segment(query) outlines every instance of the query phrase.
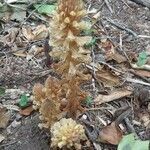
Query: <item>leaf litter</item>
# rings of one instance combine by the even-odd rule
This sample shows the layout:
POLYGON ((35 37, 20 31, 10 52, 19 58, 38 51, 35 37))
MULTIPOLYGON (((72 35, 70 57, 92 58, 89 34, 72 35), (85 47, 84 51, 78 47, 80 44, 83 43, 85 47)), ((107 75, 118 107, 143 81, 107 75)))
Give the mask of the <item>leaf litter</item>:
MULTIPOLYGON (((132 139, 132 141, 125 141, 125 137, 131 136, 127 128, 132 127, 138 136, 146 140, 143 133, 147 133, 147 139, 149 138, 148 132, 149 128, 149 115, 149 98, 143 96, 143 97, 138 96, 138 100, 133 99, 133 95, 138 86, 144 82, 138 82, 139 80, 139 75, 145 78, 140 79, 140 80, 148 82, 149 78, 149 70, 144 68, 146 64, 149 68, 149 55, 144 49, 150 44, 146 39, 142 39, 142 44, 139 39, 135 40, 125 31, 129 30, 121 31, 120 29, 109 24, 102 16, 110 17, 110 8, 116 8, 112 11, 117 11, 122 6, 122 11, 119 18, 115 18, 115 14, 113 19, 118 19, 122 22, 124 22, 128 25, 127 27, 131 28, 141 34, 147 34, 143 27, 136 29, 136 22, 148 24, 143 18, 136 20, 138 14, 129 14, 131 8, 139 9, 146 17, 147 10, 134 3, 130 3, 126 5, 122 1, 116 2, 116 6, 109 2, 110 7, 107 8, 108 4, 105 6, 102 5, 102 11, 95 8, 100 6, 101 2, 95 2, 92 4, 86 1, 89 8, 89 19, 94 25, 91 27, 95 29, 89 34, 93 34, 93 39, 87 46, 94 48, 93 53, 94 51, 93 59, 98 57, 98 60, 94 60, 95 65, 100 64, 98 70, 94 68, 85 70, 91 72, 94 79, 92 84, 90 80, 84 88, 85 90, 92 91, 90 97, 87 97, 86 102, 87 112, 84 117, 89 117, 87 120, 92 126, 94 130, 98 127, 98 135, 97 137, 99 146, 103 149, 105 147, 103 143, 108 143, 114 145, 119 145, 118 148, 120 150, 124 149, 124 143, 133 149, 143 143, 144 141, 132 139), (130 115, 119 124, 116 124, 116 120, 111 119, 114 117, 113 111, 121 109, 120 108, 125 105, 133 107, 134 116, 130 115), (135 21, 129 17, 129 23, 124 17, 125 13, 127 16, 134 15, 135 21), (123 45, 120 45, 120 32, 123 36, 123 45), (133 74, 128 71, 132 68, 138 75, 133 74), (126 80, 130 76, 130 82, 126 82, 126 80), (137 120, 140 124, 134 124, 137 120), (134 66, 129 67, 131 62, 134 66), (136 55, 133 54, 129 52, 135 52, 136 55), (120 129, 120 124, 124 127, 120 129), (123 51, 119 50, 122 46, 123 51), (136 79, 134 81, 132 77, 136 79), (101 24, 99 21, 100 18, 101 24)), ((48 37, 48 25, 45 20, 51 21, 51 17, 55 8, 53 3, 44 4, 34 3, 33 7, 26 7, 28 2, 24 2, 25 5, 21 5, 22 9, 18 8, 21 4, 18 5, 17 1, 11 1, 7 3, 16 6, 10 14, 10 9, 6 6, 0 15, 2 30, 0 37, 0 48, 2 55, 0 52, 0 66, 2 71, 0 74, 0 86, 5 89, 15 86, 19 87, 21 85, 25 86, 26 91, 31 94, 32 85, 37 81, 44 82, 45 77, 47 77, 49 73, 43 73, 48 69, 44 63, 45 59, 44 44, 45 39, 48 37)), ((20 113, 24 117, 20 120, 24 120, 26 116, 33 116, 34 114, 29 98, 29 107, 26 98, 22 98, 22 101, 19 102, 19 97, 13 96, 7 96, 3 89, 0 89, 0 96, 4 99, 0 103, 5 106, 8 106, 7 109, 14 111, 12 116, 17 113, 20 113), (20 104, 20 106, 27 107, 16 112, 9 103, 9 101, 18 101, 14 104, 16 105, 20 104), (5 105, 6 101, 9 105, 5 105)), ((4 119, 1 125, 6 128, 9 124, 9 119, 7 115, 7 111, 2 111, 3 117, 4 119)), ((146 93, 150 91, 149 87, 145 86, 141 86, 140 89, 148 89, 146 93)), ((90 131, 91 126, 86 124, 87 131, 90 131)), ((3 133, 1 142, 8 140, 3 137, 3 133)), ((89 137, 94 135, 94 133, 90 132, 89 137)), ((95 141, 90 142, 95 146, 95 141)), ((142 94, 139 91, 139 95, 145 95, 147 94, 142 94)), ((56 76, 53 72, 49 74, 56 76)), ((145 147, 149 143, 146 141, 145 147)), ((122 111, 121 114, 124 115, 122 111)))

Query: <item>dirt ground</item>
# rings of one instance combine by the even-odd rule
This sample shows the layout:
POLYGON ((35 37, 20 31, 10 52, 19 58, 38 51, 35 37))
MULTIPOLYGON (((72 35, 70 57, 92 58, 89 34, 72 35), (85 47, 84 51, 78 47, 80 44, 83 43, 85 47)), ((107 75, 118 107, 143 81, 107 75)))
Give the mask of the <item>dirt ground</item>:
MULTIPOLYGON (((147 8, 137 4, 128 0, 112 0, 109 4, 110 10, 103 0, 85 0, 86 4, 86 8, 90 11, 93 9, 100 9, 100 18, 97 22, 95 27, 97 31, 103 30, 115 46, 117 50, 120 54, 124 55, 123 50, 127 53, 129 57, 133 54, 136 54, 144 50, 149 49, 150 51, 150 37, 144 37, 146 36, 150 36, 150 10, 147 8), (119 48, 120 36, 121 34, 122 38, 122 45, 123 51, 119 48), (118 23, 122 25, 122 27, 118 27, 118 23), (144 35, 140 37, 136 37, 139 35, 144 35)), ((53 74, 53 72, 46 66, 45 62, 46 58, 45 55, 35 57, 29 61, 24 57, 18 57, 13 54, 12 47, 1 42, 0 43, 0 85, 8 89, 20 89, 31 95, 32 88, 35 83, 39 82, 43 83, 49 74, 53 74)), ((27 117, 22 116, 18 116, 18 112, 11 110, 11 118, 8 127, 5 129, 1 129, 0 132, 6 136, 5 140, 0 144, 0 150, 49 150, 50 137, 49 132, 45 131, 39 129, 38 124, 39 122, 38 113, 34 112, 34 113, 27 117), (19 123, 14 125, 15 127, 11 126, 15 119, 19 123)), ((18 94, 14 99, 10 95, 6 95, 0 98, 0 103, 3 105, 14 104, 18 102, 19 96, 18 94)), ((1 37, 6 35, 8 29, 18 25, 19 23, 12 21, 5 24, 0 36, 1 37)), ((42 48, 44 45, 44 39, 37 41, 27 43, 25 50, 28 52, 33 45, 38 45, 42 48)), ((135 83, 129 84, 133 89, 140 88, 145 88, 150 90, 150 87, 145 85, 143 86, 139 84, 135 83)), ((117 148, 106 146, 105 147, 106 150, 116 149, 117 148)), ((30 25, 31 21, 26 23, 30 25)), ((119 67, 116 63, 115 67, 119 67)), ((150 135, 146 138, 150 139, 150 135)), ((99 33, 99 37, 102 38, 102 37, 99 33)))

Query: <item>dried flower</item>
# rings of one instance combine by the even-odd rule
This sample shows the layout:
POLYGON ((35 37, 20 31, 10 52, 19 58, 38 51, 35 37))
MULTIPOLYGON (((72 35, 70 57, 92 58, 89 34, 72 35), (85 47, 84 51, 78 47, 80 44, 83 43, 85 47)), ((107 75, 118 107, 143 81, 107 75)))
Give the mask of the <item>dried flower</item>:
POLYGON ((65 146, 70 149, 74 147, 76 150, 80 150, 81 148, 81 144, 80 142, 84 140, 86 140, 85 130, 84 129, 82 125, 75 123, 77 122, 71 119, 72 118, 68 119, 64 118, 62 119, 58 122, 55 123, 51 128, 52 137, 51 141, 52 139, 51 147, 56 147, 63 148, 65 146))
POLYGON ((10 115, 7 111, 6 108, 5 108, 0 105, 0 128, 6 128, 9 120, 10 119, 10 115))

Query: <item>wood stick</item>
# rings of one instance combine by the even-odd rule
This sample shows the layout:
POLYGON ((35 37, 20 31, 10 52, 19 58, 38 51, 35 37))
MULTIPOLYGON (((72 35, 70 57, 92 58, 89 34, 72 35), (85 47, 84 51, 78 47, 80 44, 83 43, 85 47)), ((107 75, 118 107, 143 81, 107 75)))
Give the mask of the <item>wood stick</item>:
POLYGON ((136 3, 147 7, 150 8, 150 0, 129 0, 135 2, 136 3))

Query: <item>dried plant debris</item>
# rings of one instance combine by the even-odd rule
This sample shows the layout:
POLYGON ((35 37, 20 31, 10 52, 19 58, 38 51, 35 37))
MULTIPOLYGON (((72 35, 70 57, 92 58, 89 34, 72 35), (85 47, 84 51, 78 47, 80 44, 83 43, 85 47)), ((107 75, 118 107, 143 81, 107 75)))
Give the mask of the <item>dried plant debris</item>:
POLYGON ((64 147, 71 149, 75 148, 77 150, 81 150, 82 148, 81 142, 87 140, 87 136, 86 138, 84 127, 80 124, 76 123, 77 122, 71 119, 72 118, 68 119, 62 118, 64 119, 62 119, 58 122, 55 123, 51 128, 52 139, 50 140, 52 140, 51 147, 65 148, 64 147))
POLYGON ((105 127, 100 131, 98 139, 100 142, 109 143, 115 145, 119 145, 117 144, 121 141, 123 134, 123 133, 119 127, 115 122, 112 122, 111 124, 105 127))
POLYGON ((126 89, 122 90, 113 91, 108 95, 101 95, 103 94, 98 95, 94 101, 96 102, 94 103, 100 104, 108 102, 115 100, 117 100, 124 97, 130 96, 133 92, 128 90, 124 90, 126 89))
POLYGON ((0 128, 6 128, 8 124, 10 117, 9 113, 7 112, 6 108, 2 107, 1 105, 0 107, 0 128))

